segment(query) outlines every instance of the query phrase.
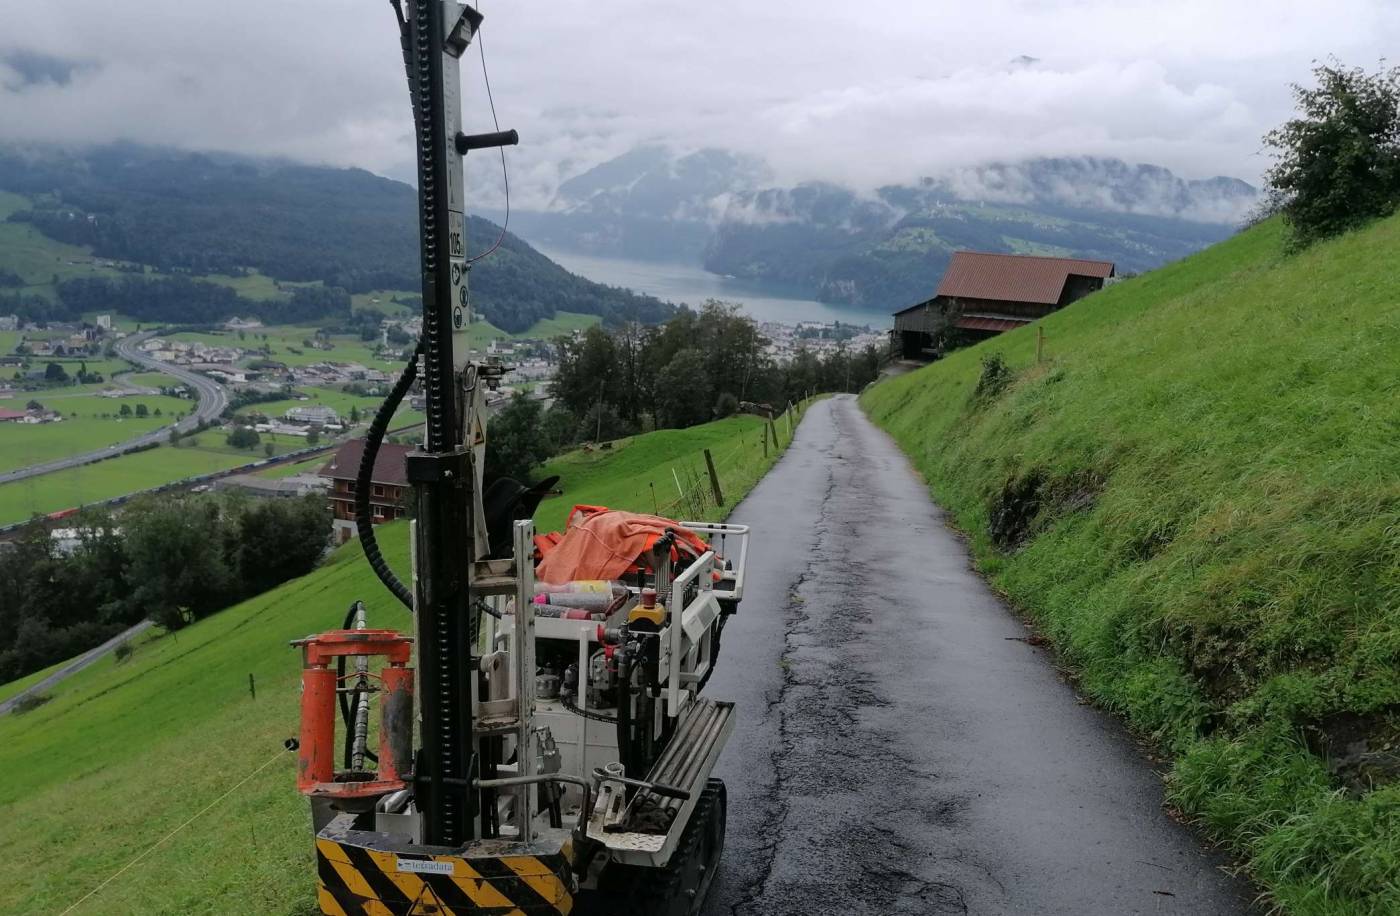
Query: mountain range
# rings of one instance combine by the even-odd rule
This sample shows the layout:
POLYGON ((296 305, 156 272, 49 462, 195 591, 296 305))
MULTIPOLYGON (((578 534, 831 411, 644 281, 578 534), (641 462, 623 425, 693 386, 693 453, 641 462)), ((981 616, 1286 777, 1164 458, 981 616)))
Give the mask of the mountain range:
MULTIPOLYGON (((113 280, 108 291, 69 287, 87 299, 95 295, 148 299, 169 291, 150 287, 180 280, 179 297, 213 291, 189 283, 211 275, 237 277, 252 269, 285 283, 317 284, 340 296, 303 296, 298 321, 348 302, 347 293, 387 290, 419 291, 417 196, 413 187, 363 171, 119 144, 85 149, 49 147, 0 147, 0 190, 22 195, 26 203, 7 216, 10 223, 25 222, 51 239, 90 248, 96 256, 146 268, 142 277, 113 280)), ((672 315, 675 308, 654 298, 598 284, 568 272, 517 237, 484 218, 472 217, 467 227, 469 254, 479 254, 499 240, 499 248, 472 267, 470 284, 476 310, 502 330, 520 331, 561 311, 599 315, 610 324, 632 319, 654 324, 672 315)), ((62 291, 62 284, 50 284, 51 267, 33 259, 8 267, 13 287, 58 286, 39 291, 49 296, 62 291)), ((248 309, 274 322, 284 304, 231 302, 226 307, 248 309)), ((224 297, 205 296, 209 310, 223 308, 224 297)))
POLYGON ((1143 272, 1232 235, 1258 199, 1258 190, 1242 180, 1222 177, 1188 181, 1159 166, 1088 157, 1045 158, 960 169, 906 184, 890 184, 867 192, 824 181, 781 186, 761 159, 712 148, 681 154, 662 146, 643 146, 563 182, 548 210, 513 214, 514 225, 543 245, 588 254, 703 265, 707 270, 830 302, 890 311, 927 296, 954 250, 963 249, 1084 257, 1115 261, 1120 273, 1143 272))

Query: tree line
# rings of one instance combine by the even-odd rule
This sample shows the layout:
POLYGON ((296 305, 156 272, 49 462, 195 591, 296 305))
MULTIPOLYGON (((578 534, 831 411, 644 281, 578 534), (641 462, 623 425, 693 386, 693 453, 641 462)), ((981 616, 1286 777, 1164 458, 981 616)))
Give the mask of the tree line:
POLYGON ((882 353, 874 346, 854 351, 841 344, 822 353, 803 345, 787 360, 769 354, 769 343, 753 321, 728 304, 710 300, 698 311, 683 309, 665 325, 647 326, 629 322, 613 330, 594 325, 576 337, 557 340, 557 371, 549 389, 554 403, 546 410, 540 402, 519 395, 492 419, 488 432, 488 474, 522 478, 550 456, 584 441, 603 441, 661 428, 683 428, 731 415, 746 401, 781 411, 786 404, 820 392, 857 392, 877 377, 882 353))
POLYGON ((10 681, 92 648, 145 618, 174 630, 311 570, 329 543, 330 524, 324 499, 315 495, 296 499, 265 500, 233 494, 185 494, 147 497, 130 503, 118 517, 101 510, 87 512, 74 521, 78 544, 69 552, 61 551, 43 525, 30 525, 19 539, 0 552, 0 683, 10 681))

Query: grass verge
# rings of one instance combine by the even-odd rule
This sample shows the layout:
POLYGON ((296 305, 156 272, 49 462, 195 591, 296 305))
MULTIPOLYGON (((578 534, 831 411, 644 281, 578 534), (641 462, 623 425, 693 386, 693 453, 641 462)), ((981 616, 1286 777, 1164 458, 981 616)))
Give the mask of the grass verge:
POLYGON ((1400 219, 1391 219, 1291 258, 1282 256, 1280 226, 1269 222, 1192 257, 1110 288, 1042 321, 1048 358, 1037 365, 1035 327, 1009 333, 866 392, 862 405, 905 449, 962 530, 993 583, 1034 618, 1078 676, 1082 691, 1155 739, 1175 758, 1168 786, 1173 803, 1238 852, 1283 909, 1300 916, 1379 916, 1400 913, 1400 506, 1400 273, 1400 219), (996 353, 1011 370, 1007 384, 976 392, 985 359, 996 353))

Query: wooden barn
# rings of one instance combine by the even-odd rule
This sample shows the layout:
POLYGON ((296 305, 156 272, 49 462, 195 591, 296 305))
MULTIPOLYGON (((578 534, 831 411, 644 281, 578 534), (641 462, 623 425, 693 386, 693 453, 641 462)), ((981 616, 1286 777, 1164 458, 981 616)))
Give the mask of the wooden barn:
POLYGON ((1104 261, 964 251, 955 252, 932 298, 895 313, 893 346, 905 358, 928 358, 943 331, 950 326, 974 337, 991 336, 1034 321, 1103 287, 1105 280, 1114 276, 1114 264, 1104 261))

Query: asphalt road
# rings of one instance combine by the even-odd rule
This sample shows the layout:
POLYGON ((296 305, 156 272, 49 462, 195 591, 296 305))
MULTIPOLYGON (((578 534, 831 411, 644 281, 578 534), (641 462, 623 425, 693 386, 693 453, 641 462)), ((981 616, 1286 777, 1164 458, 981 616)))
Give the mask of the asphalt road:
POLYGON ((223 386, 206 377, 182 368, 150 358, 137 348, 141 341, 152 335, 151 334, 131 335, 116 343, 114 348, 118 355, 153 370, 164 372, 190 386, 198 393, 198 403, 195 410, 175 424, 170 424, 148 432, 124 442, 83 453, 29 466, 0 474, 0 484, 6 483, 94 462, 131 447, 166 440, 173 425, 183 431, 194 428, 201 420, 212 420, 220 415, 228 403, 227 393, 223 386))
POLYGON ((816 916, 824 914, 980 914, 1208 916, 1249 913, 1251 889, 1222 871, 1223 860, 1164 812, 1162 783, 1115 720, 1079 702, 1044 651, 1025 641, 1029 633, 972 570, 966 550, 896 446, 864 417, 853 398, 843 396, 813 406, 783 460, 738 508, 732 520, 756 526, 745 599, 728 629, 708 695, 738 701, 741 718, 718 769, 729 790, 728 843, 706 907, 707 916, 816 916))
POLYGON ((0 702, 0 715, 6 714, 25 697, 34 694, 42 694, 70 676, 90 666, 112 651, 120 644, 131 640, 155 624, 151 620, 145 620, 131 627, 95 648, 88 651, 73 659, 53 673, 36 683, 5 700, 0 702))

